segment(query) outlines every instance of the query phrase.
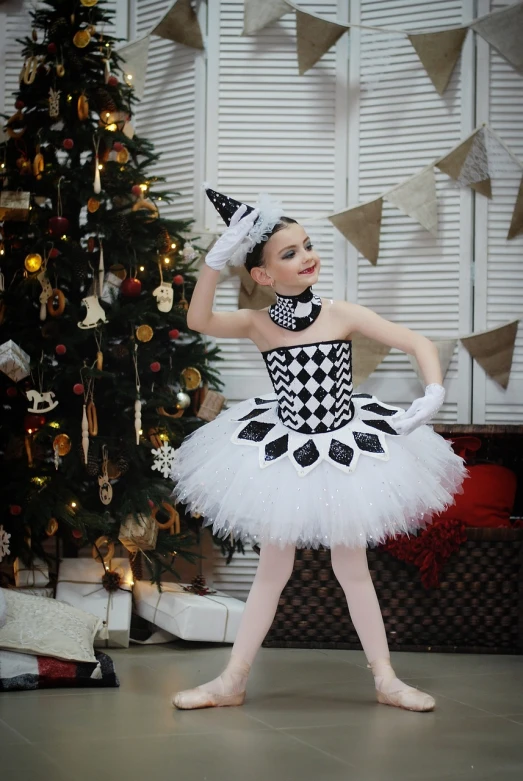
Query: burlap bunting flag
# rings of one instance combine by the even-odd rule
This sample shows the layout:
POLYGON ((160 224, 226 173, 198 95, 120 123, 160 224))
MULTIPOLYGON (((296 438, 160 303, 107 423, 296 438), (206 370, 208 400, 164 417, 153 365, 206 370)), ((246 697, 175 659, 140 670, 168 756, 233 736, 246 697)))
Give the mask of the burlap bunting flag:
POLYGON ((126 45, 116 51, 122 58, 125 64, 121 66, 126 75, 133 76, 129 83, 134 87, 134 91, 137 98, 142 99, 144 94, 150 38, 150 34, 143 38, 126 45))
POLYGON ((439 94, 443 95, 461 51, 468 29, 466 27, 431 33, 409 34, 408 37, 435 88, 439 94))
POLYGON ((296 9, 296 22, 297 50, 299 74, 302 75, 315 65, 321 58, 337 41, 348 30, 347 26, 326 20, 301 11, 296 9))
MULTIPOLYGON (((442 372, 442 377, 445 378, 447 372, 454 353, 457 342, 457 339, 452 339, 450 340, 433 340, 433 343, 437 346, 442 372)), ((415 356, 410 354, 407 356, 423 387, 425 387, 425 381, 417 360, 415 356)))
MULTIPOLYGON (((484 128, 480 128, 472 135, 464 141, 441 160, 434 165, 453 179, 458 181, 466 162, 468 156, 472 149, 475 140, 479 133, 483 133, 484 128)), ((469 182, 469 186, 473 189, 489 198, 492 198, 490 177, 482 181, 469 182)), ((481 143, 485 146, 484 136, 481 143)))
POLYGON ((244 22, 243 35, 252 35, 259 31, 277 20, 294 9, 284 0, 263 0, 263 3, 258 0, 244 0, 244 22))
POLYGON ((511 223, 507 237, 510 240, 523 233, 523 176, 520 183, 518 192, 512 216, 511 223))
POLYGON ((470 25, 476 32, 492 46, 511 64, 519 70, 523 72, 523 3, 519 2, 490 14, 470 25))
POLYGON ((353 385, 355 389, 362 383, 374 372, 391 350, 389 346, 365 336, 360 333, 355 333, 351 336, 352 344, 353 370, 353 385))
POLYGON ((199 23, 197 16, 191 5, 191 0, 176 0, 176 1, 151 33, 160 37, 168 39, 186 46, 198 49, 204 49, 203 40, 199 23))
POLYGON ((462 338, 461 341, 470 354, 479 364, 489 376, 505 389, 508 385, 512 363, 515 340, 518 328, 519 320, 515 320, 502 326, 462 338))
POLYGON ((434 170, 432 166, 426 170, 414 176, 385 194, 384 198, 418 222, 434 236, 437 236, 438 228, 438 220, 436 192, 434 170))
POLYGON ((374 265, 376 265, 379 253, 379 246, 383 199, 381 197, 373 201, 344 211, 328 217, 329 221, 337 228, 357 250, 374 265))

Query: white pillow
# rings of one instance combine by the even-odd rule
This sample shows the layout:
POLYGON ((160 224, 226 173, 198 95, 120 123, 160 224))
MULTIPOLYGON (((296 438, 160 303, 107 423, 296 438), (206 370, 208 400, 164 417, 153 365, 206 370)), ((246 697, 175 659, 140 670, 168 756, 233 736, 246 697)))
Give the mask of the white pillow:
POLYGON ((4 626, 0 628, 0 649, 53 657, 66 660, 88 662, 97 662, 93 648, 94 638, 98 630, 103 624, 103 620, 86 612, 56 600, 33 596, 6 589, 0 589, 1 597, 5 597, 6 609, 6 618, 4 626))

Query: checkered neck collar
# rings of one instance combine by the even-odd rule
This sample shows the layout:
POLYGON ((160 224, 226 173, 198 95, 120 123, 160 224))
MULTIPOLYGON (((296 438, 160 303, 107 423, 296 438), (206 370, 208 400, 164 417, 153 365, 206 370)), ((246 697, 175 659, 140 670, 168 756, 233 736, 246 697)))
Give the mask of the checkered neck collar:
POLYGON ((297 331, 303 330, 313 323, 320 313, 322 305, 321 298, 312 292, 312 287, 309 287, 297 296, 286 296, 276 293, 276 302, 269 307, 268 313, 274 323, 288 330, 297 331))

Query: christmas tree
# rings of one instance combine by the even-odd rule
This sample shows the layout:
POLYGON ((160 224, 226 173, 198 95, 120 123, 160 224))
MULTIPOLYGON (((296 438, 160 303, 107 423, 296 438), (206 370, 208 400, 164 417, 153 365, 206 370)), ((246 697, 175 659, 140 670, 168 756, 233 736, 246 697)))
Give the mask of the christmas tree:
POLYGON ((166 569, 176 573, 175 555, 194 561, 200 555, 191 550, 197 540, 201 521, 183 516, 170 502, 171 485, 168 476, 177 444, 203 421, 197 414, 207 387, 221 385, 211 363, 218 358, 216 349, 208 349, 199 334, 187 330, 186 317, 198 255, 188 240, 190 223, 164 217, 177 193, 161 187, 166 178, 147 174, 159 156, 149 141, 135 133, 131 120, 135 96, 114 45, 120 40, 103 32, 112 19, 102 0, 49 0, 32 12, 33 34, 21 42, 24 59, 13 115, 4 115, 6 140, 0 146, 0 266, 2 271, 0 301, 0 387, 3 412, 0 433, 2 484, 0 491, 0 558, 19 559, 28 567, 36 557, 50 560, 49 537, 56 536, 56 555, 97 542, 122 540, 133 556, 142 556, 155 583, 166 569))

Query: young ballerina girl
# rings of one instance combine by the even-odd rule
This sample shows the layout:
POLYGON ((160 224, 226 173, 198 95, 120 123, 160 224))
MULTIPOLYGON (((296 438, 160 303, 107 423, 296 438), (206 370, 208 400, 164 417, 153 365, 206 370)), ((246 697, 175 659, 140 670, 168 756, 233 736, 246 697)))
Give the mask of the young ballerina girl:
POLYGON ((205 187, 208 195, 228 226, 209 253, 192 296, 187 321, 190 328, 213 337, 248 337, 261 351, 275 391, 240 402, 186 438, 178 450, 172 473, 175 497, 203 515, 218 537, 230 534, 260 544, 259 563, 227 667, 216 679, 192 689, 176 693, 172 702, 179 709, 240 705, 245 701, 247 679, 255 657, 273 621, 281 593, 293 570, 295 547, 330 547, 333 570, 345 593, 350 614, 374 678, 378 702, 415 711, 430 711, 436 706, 433 697, 398 680, 392 668, 383 620, 367 562, 366 549, 392 536, 425 528, 432 516, 450 505, 466 474, 462 459, 427 424, 442 405, 445 394, 437 349, 430 340, 359 305, 319 298, 312 290, 320 272, 320 259, 303 227, 284 215, 280 204, 261 195, 256 210, 205 187), (424 396, 415 400, 407 411, 382 402, 369 394, 352 392, 351 335, 357 332, 416 356, 426 383, 424 396), (260 311, 244 309, 228 313, 212 311, 213 300, 220 270, 228 263, 244 264, 257 284, 273 286, 277 303, 260 311))

